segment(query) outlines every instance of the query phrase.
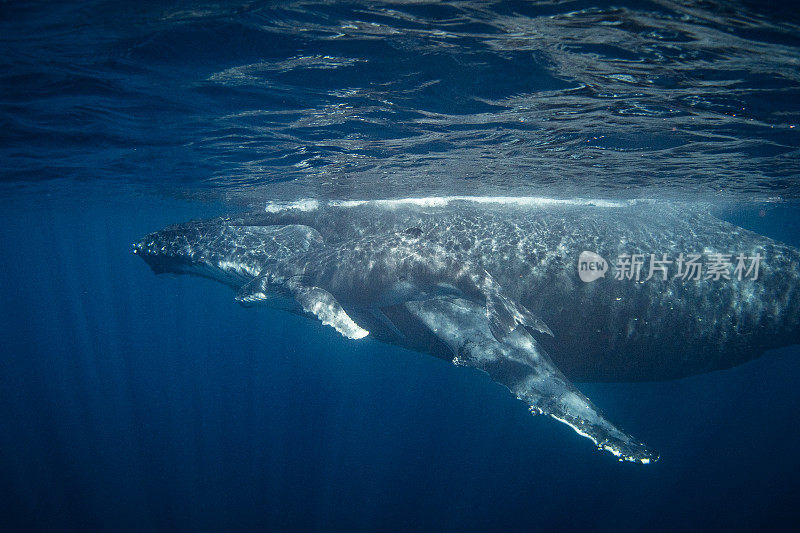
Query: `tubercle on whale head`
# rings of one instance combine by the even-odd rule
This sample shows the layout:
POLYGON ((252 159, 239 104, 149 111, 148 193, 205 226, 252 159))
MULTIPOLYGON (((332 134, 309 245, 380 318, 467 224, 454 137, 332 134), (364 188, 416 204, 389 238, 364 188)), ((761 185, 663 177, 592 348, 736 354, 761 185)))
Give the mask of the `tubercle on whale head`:
POLYGON ((155 274, 159 274, 169 272, 159 261, 154 260, 154 256, 148 252, 148 249, 143 240, 132 244, 132 253, 141 257, 148 265, 155 274))
POLYGON ((168 273, 172 272, 176 273, 182 271, 181 267, 191 264, 192 259, 190 254, 178 253, 157 233, 153 233, 148 235, 136 242, 132 243, 132 253, 142 258, 150 267, 153 272, 157 274, 168 273))

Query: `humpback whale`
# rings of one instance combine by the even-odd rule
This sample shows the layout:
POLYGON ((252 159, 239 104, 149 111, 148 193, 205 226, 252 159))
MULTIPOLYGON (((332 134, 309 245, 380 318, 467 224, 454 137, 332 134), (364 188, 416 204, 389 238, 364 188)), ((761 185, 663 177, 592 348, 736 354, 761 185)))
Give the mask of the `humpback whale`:
POLYGON ((649 201, 595 201, 464 197, 358 201, 306 201, 269 205, 261 212, 183 223, 147 235, 132 247, 156 273, 187 273, 211 278, 233 287, 241 304, 267 304, 315 318, 353 340, 367 336, 482 370, 528 405, 531 411, 559 420, 621 460, 648 463, 658 459, 657 453, 609 421, 571 381, 635 381, 666 380, 735 366, 777 347, 800 342, 800 251, 718 219, 701 206, 649 201), (595 270, 588 277, 583 267, 595 270))

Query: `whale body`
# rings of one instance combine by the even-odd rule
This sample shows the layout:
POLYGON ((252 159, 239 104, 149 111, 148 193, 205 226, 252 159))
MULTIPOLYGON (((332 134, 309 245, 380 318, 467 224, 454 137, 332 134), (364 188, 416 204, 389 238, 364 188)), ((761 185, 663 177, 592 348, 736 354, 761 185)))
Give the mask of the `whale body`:
POLYGON ((774 348, 800 342, 800 251, 721 220, 695 206, 642 201, 622 202, 549 201, 537 199, 500 199, 438 198, 377 201, 303 202, 271 205, 263 212, 179 224, 150 234, 133 246, 156 273, 187 273, 209 277, 233 287, 241 303, 274 305, 295 313, 312 316, 354 340, 369 334, 374 338, 483 370, 536 412, 552 416, 623 460, 647 463, 659 458, 655 452, 610 422, 570 381, 634 381, 665 380, 732 367, 774 348), (588 278, 580 273, 586 265, 597 270, 588 278))
POLYGON ((401 233, 367 237, 339 245, 331 244, 273 259, 263 264, 259 276, 241 288, 236 300, 242 303, 269 302, 274 295, 293 297, 305 311, 316 316, 345 336, 356 339, 366 336, 369 332, 355 324, 346 313, 345 308, 369 310, 380 317, 381 309, 411 301, 422 301, 445 296, 467 298, 484 304, 489 327, 494 337, 501 341, 520 324, 548 334, 552 334, 543 322, 505 295, 488 272, 465 257, 447 250, 442 246, 421 237, 420 228, 410 228, 401 233))

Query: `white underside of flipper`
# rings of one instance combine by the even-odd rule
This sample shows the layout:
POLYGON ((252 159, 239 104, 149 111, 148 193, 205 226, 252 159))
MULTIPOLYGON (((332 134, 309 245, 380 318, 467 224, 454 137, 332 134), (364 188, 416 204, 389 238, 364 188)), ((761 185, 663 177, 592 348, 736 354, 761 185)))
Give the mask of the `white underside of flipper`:
POLYGON ((236 296, 236 300, 244 305, 265 304, 278 299, 288 293, 300 306, 304 312, 313 315, 325 325, 331 326, 344 336, 351 339, 360 339, 368 335, 369 331, 359 326, 347 313, 331 293, 319 287, 307 287, 294 280, 278 283, 271 282, 268 275, 263 275, 254 279, 245 285, 236 296))
POLYGON ((355 323, 331 294, 323 289, 317 287, 303 288, 295 290, 295 297, 305 311, 314 315, 324 324, 332 327, 345 337, 352 339, 361 339, 370 333, 355 323))

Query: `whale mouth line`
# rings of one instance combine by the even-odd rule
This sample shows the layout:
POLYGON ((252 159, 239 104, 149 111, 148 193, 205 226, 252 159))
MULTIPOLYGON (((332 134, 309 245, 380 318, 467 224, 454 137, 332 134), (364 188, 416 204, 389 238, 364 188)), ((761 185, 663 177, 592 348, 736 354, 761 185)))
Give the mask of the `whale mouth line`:
POLYGON ((365 206, 371 206, 391 209, 405 206, 428 207, 444 207, 454 202, 468 202, 480 204, 489 204, 527 206, 590 206, 608 208, 618 208, 627 207, 639 203, 647 203, 655 200, 643 199, 616 200, 604 199, 576 198, 568 199, 538 196, 431 196, 429 197, 416 197, 389 199, 351 200, 332 200, 322 201, 308 198, 291 201, 280 201, 268 202, 264 208, 267 213, 276 213, 295 210, 303 212, 315 211, 322 207, 334 207, 345 208, 365 206))

